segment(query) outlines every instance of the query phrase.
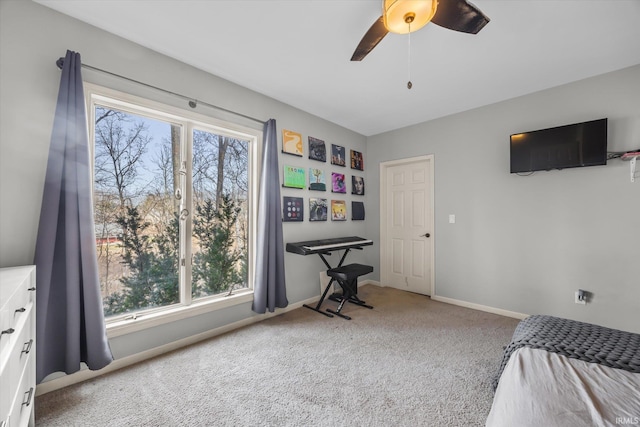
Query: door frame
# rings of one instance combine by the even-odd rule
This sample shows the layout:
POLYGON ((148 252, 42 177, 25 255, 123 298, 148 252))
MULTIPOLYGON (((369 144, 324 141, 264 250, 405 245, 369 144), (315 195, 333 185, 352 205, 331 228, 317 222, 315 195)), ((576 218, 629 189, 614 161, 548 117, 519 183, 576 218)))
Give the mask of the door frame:
POLYGON ((380 163, 380 204, 379 208, 380 216, 380 257, 379 261, 380 269, 380 280, 383 287, 388 280, 388 269, 387 264, 384 260, 388 259, 387 247, 388 237, 386 231, 387 216, 386 209, 387 203, 389 196, 386 191, 387 177, 387 169, 391 167, 402 166, 400 165, 425 161, 429 163, 429 168, 428 177, 429 181, 428 185, 430 193, 430 203, 431 211, 430 220, 428 226, 431 229, 426 231, 432 235, 429 240, 430 252, 431 275, 430 280, 431 284, 430 297, 435 296, 435 240, 436 234, 434 229, 435 219, 435 201, 434 168, 435 158, 433 154, 425 155, 383 162, 380 163))

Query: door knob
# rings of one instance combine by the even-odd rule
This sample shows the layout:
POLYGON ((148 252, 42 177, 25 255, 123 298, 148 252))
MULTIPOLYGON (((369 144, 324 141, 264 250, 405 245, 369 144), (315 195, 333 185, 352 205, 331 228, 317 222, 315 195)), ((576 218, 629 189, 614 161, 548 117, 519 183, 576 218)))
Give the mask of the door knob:
POLYGON ((428 237, 430 237, 430 233, 426 233, 423 235, 420 236, 422 237, 430 238, 428 237))

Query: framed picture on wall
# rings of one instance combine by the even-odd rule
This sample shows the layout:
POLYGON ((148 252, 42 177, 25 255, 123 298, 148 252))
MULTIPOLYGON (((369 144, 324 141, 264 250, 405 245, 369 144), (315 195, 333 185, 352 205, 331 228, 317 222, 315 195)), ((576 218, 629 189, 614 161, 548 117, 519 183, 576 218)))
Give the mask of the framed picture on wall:
POLYGON ((303 212, 303 198, 295 197, 289 197, 285 196, 283 199, 283 218, 282 216, 284 222, 302 222, 304 217, 303 212))
POLYGON ((309 198, 309 221, 315 222, 316 221, 327 221, 328 211, 328 206, 327 199, 323 198, 309 198))
POLYGON ((309 136, 308 138, 309 150, 309 159, 315 160, 323 162, 326 162, 326 152, 325 141, 309 136))
POLYGON ((284 165, 283 170, 283 187, 295 188, 304 189, 306 185, 305 169, 301 167, 294 166, 284 165))
POLYGON ((333 144, 332 143, 331 163, 335 165, 341 166, 345 166, 346 164, 345 153, 345 147, 333 144))
POLYGON ((352 190, 351 194, 360 195, 364 195, 365 193, 364 178, 359 176, 352 176, 352 190))
POLYGON ((352 204, 352 220, 364 220, 365 218, 365 214, 364 203, 362 202, 352 201, 351 206, 352 204))
POLYGON ((302 134, 289 130, 283 129, 282 146, 282 152, 285 153, 298 156, 303 156, 303 151, 302 134))
POLYGON ((346 193, 346 190, 345 175, 340 173, 332 172, 332 192, 337 193, 346 193))
POLYGON ((360 170, 364 170, 364 166, 362 153, 354 150, 350 150, 351 168, 353 169, 360 170))
POLYGON ((323 170, 315 168, 309 168, 309 190, 320 191, 326 191, 326 183, 325 174, 323 170))
POLYGON ((331 217, 332 221, 347 221, 347 215, 346 204, 344 200, 331 200, 331 217))

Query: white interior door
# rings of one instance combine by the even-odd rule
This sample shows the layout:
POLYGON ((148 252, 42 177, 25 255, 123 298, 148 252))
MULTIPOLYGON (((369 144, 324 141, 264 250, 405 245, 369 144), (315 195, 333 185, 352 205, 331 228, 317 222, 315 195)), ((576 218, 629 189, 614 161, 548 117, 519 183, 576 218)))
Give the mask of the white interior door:
POLYGON ((381 163, 381 166, 381 280, 383 285, 427 295, 432 295, 433 283, 433 251, 434 247, 433 222, 433 155, 408 159, 381 163))

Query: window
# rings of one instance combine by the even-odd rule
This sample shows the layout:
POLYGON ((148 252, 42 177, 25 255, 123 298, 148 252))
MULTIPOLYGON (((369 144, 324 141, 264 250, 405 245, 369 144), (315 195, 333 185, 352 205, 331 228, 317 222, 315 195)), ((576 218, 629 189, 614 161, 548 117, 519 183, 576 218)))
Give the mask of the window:
POLYGON ((105 317, 110 323, 197 305, 212 304, 234 296, 252 294, 252 261, 256 175, 256 156, 262 132, 149 101, 88 85, 89 127, 93 145, 93 195, 97 256, 105 317))

